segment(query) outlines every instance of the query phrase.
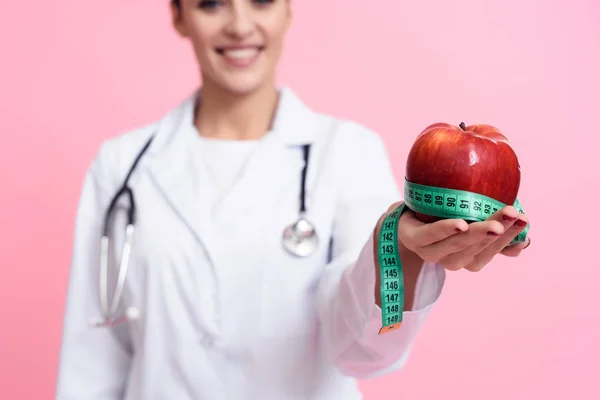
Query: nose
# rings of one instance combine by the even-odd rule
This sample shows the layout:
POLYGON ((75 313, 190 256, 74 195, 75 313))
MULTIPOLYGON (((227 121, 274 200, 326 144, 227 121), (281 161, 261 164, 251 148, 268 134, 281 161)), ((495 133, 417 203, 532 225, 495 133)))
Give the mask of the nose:
POLYGON ((254 24, 250 10, 248 10, 246 6, 241 6, 237 5, 239 6, 232 7, 230 14, 230 18, 226 28, 227 33, 231 35, 236 37, 243 38, 251 34, 254 28, 254 24))

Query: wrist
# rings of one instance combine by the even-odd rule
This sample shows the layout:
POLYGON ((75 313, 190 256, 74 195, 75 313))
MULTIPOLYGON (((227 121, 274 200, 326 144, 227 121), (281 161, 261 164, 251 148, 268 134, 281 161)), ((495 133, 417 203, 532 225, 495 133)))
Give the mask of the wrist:
POLYGON ((405 311, 412 311, 418 278, 423 267, 423 260, 415 253, 407 248, 399 241, 399 246, 400 258, 402 262, 404 282, 405 311))

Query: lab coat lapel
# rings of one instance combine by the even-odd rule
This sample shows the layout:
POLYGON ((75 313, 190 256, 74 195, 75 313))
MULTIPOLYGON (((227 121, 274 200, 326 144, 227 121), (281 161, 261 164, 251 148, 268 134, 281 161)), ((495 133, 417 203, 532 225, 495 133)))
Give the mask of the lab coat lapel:
POLYGON ((173 209, 182 219, 205 249, 213 262, 214 251, 213 237, 210 233, 212 224, 208 197, 213 189, 211 187, 212 183, 206 170, 198 162, 199 156, 195 150, 193 143, 197 134, 193 124, 193 116, 198 92, 197 91, 179 106, 169 113, 159 122, 153 145, 153 161, 150 167, 152 177, 157 186, 173 209))
POLYGON ((277 205, 277 199, 285 190, 300 190, 298 186, 303 162, 299 145, 312 143, 316 134, 322 127, 317 114, 311 110, 289 89, 285 87, 281 89, 280 99, 271 131, 263 138, 262 142, 248 161, 241 177, 216 210, 216 215, 211 215, 210 196, 214 189, 210 176, 200 160, 201 155, 196 152, 193 143, 198 133, 193 124, 193 116, 199 90, 169 113, 157 125, 157 131, 148 155, 153 160, 150 164, 150 173, 155 183, 173 209, 182 219, 204 247, 213 264, 219 240, 212 235, 215 220, 220 223, 233 219, 243 218, 254 207, 268 207, 277 205))
POLYGON ((299 191, 298 183, 303 165, 302 154, 299 145, 312 143, 319 127, 316 114, 309 109, 290 89, 283 87, 280 92, 280 98, 271 129, 248 161, 242 174, 230 192, 224 199, 217 211, 216 219, 220 222, 234 218, 241 218, 256 207, 270 207, 277 204, 277 199, 284 191, 293 190, 299 191))

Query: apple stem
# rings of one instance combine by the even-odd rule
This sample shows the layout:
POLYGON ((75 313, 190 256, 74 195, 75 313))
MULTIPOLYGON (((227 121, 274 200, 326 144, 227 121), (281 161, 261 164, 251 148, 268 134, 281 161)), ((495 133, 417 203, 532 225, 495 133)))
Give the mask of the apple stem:
POLYGON ((466 131, 466 126, 464 122, 461 122, 459 126, 463 131, 466 131))

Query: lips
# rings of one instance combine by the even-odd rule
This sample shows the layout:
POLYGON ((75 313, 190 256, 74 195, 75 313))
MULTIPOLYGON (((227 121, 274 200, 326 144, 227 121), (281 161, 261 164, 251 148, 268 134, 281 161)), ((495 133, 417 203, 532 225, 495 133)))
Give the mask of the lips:
POLYGON ((238 49, 231 49, 223 50, 221 54, 228 58, 237 59, 246 59, 251 58, 255 56, 259 53, 259 47, 254 48, 238 49))
POLYGON ((248 66, 254 62, 258 57, 260 53, 264 50, 264 46, 231 46, 229 47, 221 47, 216 49, 216 52, 224 57, 226 61, 237 66, 248 66))

